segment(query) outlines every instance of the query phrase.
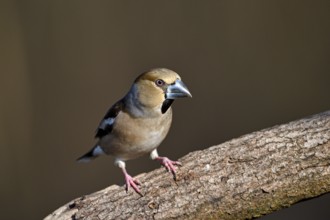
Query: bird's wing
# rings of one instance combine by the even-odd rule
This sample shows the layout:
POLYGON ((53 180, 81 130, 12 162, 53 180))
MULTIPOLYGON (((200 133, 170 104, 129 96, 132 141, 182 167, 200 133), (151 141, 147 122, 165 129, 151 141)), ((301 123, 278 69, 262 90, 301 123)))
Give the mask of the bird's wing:
POLYGON ((101 121, 96 131, 95 139, 96 138, 101 138, 106 135, 107 135, 112 132, 114 122, 115 122, 116 117, 123 108, 123 102, 124 101, 120 100, 111 107, 105 115, 103 119, 101 121))

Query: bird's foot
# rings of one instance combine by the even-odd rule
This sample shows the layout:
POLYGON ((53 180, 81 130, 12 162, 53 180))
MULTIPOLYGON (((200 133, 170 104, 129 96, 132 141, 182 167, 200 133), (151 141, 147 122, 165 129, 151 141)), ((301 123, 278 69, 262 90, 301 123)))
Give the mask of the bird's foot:
POLYGON ((157 157, 156 159, 165 167, 167 171, 171 172, 173 175, 174 180, 176 180, 176 169, 178 169, 174 166, 182 166, 182 164, 181 163, 177 161, 173 161, 166 157, 157 157))
POLYGON ((141 185, 141 183, 137 180, 130 176, 129 174, 125 173, 124 173, 126 184, 126 192, 128 192, 128 190, 131 186, 135 191, 135 192, 139 194, 142 198, 143 196, 139 188, 138 189, 138 185, 141 185))

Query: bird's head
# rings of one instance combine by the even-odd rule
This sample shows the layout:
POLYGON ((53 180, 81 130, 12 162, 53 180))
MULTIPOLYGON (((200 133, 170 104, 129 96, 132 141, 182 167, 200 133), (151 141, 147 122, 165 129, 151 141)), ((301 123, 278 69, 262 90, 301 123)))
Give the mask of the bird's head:
POLYGON ((171 70, 164 68, 157 68, 146 72, 137 77, 133 85, 138 99, 140 103, 146 107, 150 108, 154 108, 161 107, 161 112, 165 113, 175 99, 180 98, 188 97, 192 97, 192 96, 188 89, 182 81, 180 76, 175 72, 171 70))

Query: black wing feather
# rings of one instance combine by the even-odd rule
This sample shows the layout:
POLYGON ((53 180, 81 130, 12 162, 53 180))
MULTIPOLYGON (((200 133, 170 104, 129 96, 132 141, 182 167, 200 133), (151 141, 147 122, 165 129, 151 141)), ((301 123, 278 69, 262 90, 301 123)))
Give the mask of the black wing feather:
POLYGON ((116 117, 123 108, 123 102, 124 101, 120 100, 111 107, 105 115, 96 131, 95 139, 96 138, 101 138, 106 135, 110 133, 112 133, 111 132, 113 128, 113 123, 109 124, 105 124, 107 125, 101 127, 102 123, 106 120, 115 119, 116 117))

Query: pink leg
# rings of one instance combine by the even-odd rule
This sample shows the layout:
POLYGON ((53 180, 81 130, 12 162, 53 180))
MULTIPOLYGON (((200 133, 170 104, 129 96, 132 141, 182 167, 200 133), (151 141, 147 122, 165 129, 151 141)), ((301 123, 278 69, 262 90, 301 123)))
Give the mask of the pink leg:
POLYGON ((126 192, 128 192, 128 190, 131 186, 135 191, 135 192, 139 194, 139 195, 143 197, 143 196, 140 190, 137 185, 140 185, 140 182, 132 178, 127 172, 125 168, 122 169, 123 171, 126 183, 126 192))
POLYGON ((166 157, 159 157, 159 156, 155 158, 157 160, 170 172, 174 175, 173 176, 174 180, 176 180, 176 170, 177 168, 173 165, 179 166, 183 165, 181 163, 177 161, 173 161, 166 157))

